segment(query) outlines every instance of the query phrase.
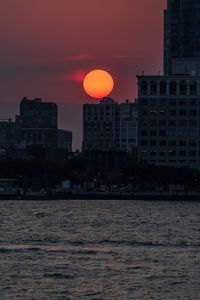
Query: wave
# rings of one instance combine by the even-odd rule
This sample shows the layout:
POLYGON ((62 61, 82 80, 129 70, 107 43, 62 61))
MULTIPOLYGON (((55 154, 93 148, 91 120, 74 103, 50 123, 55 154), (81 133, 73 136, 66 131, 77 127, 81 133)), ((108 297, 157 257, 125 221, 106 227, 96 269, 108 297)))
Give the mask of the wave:
POLYGON ((69 274, 55 273, 48 273, 43 275, 45 278, 49 278, 64 279, 73 279, 77 276, 69 274))

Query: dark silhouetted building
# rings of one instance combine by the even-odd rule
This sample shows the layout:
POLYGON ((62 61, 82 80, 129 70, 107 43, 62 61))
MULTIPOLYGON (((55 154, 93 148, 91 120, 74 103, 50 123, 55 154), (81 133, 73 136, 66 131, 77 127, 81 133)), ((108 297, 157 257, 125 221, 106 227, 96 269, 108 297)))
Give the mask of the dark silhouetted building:
POLYGON ((127 100, 123 103, 119 103, 110 98, 104 98, 97 104, 83 104, 83 151, 100 150, 117 150, 130 151, 135 148, 137 144, 136 123, 136 116, 135 105, 127 100))
POLYGON ((175 69, 177 73, 181 71, 182 72, 178 74, 186 73, 185 74, 195 71, 194 65, 198 65, 198 72, 200 72, 200 16, 200 0, 167 0, 167 10, 165 11, 164 28, 164 73, 169 74, 174 73, 175 69))
POLYGON ((59 129, 57 131, 57 147, 60 149, 67 149, 70 153, 72 150, 72 132, 70 131, 59 129))
POLYGON ((196 167, 200 167, 200 63, 200 2, 192 0, 168 0, 168 7, 165 13, 165 38, 164 61, 164 76, 138 76, 138 97, 137 101, 138 121, 138 156, 139 160, 158 165, 187 166, 196 167))
POLYGON ((25 148, 32 145, 36 145, 45 148, 64 149, 70 152, 72 151, 72 132, 64 130, 58 129, 58 111, 57 104, 48 102, 42 102, 42 99, 38 98, 34 99, 28 99, 25 97, 21 100, 20 107, 20 114, 16 116, 16 121, 12 122, 11 120, 5 121, 0 121, 0 147, 5 149, 10 148, 25 148))
POLYGON ((31 145, 41 145, 45 147, 57 147, 57 131, 58 115, 57 104, 53 103, 44 102, 39 98, 31 100, 24 97, 20 104, 20 115, 16 117, 16 121, 21 127, 21 139, 24 146, 31 145))
POLYGON ((21 142, 20 135, 20 125, 14 122, 10 119, 7 120, 3 119, 5 120, 0 120, 0 148, 6 148, 17 147, 20 143, 21 142))

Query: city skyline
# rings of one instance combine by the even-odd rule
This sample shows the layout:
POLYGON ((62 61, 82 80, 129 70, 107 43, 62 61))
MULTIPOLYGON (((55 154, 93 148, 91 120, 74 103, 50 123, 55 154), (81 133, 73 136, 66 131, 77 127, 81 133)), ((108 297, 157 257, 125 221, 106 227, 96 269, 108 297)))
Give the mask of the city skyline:
POLYGON ((127 98, 133 101, 137 94, 136 74, 140 74, 144 70, 146 74, 162 72, 163 26, 163 10, 166 6, 166 1, 155 0, 151 4, 149 0, 137 1, 103 1, 100 6, 97 2, 88 0, 83 2, 79 1, 67 2, 61 1, 59 7, 54 0, 46 6, 46 1, 40 2, 29 2, 21 1, 16 4, 10 1, 2 4, 1 16, 2 22, 0 35, 3 41, 3 46, 1 60, 1 99, 0 103, 1 117, 13 117, 17 113, 18 101, 24 96, 33 97, 41 97, 46 101, 52 101, 60 104, 60 127, 74 131, 74 149, 81 148, 82 131, 81 126, 82 122, 81 117, 83 103, 91 103, 92 99, 85 94, 82 87, 82 81, 84 74, 95 68, 102 68, 109 71, 115 80, 115 88, 111 97, 120 102, 127 98), (32 14, 32 10, 38 13, 32 14))

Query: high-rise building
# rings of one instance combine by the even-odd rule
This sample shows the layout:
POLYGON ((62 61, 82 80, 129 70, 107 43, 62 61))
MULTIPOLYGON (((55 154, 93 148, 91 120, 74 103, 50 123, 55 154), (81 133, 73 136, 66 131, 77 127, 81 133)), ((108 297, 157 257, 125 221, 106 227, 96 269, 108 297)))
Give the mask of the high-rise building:
POLYGON ((135 148, 137 144, 136 123, 136 116, 135 105, 127 100, 123 103, 119 103, 110 98, 104 98, 97 104, 83 104, 83 151, 96 150, 119 150, 130 151, 135 148))
POLYGON ((69 131, 58 129, 58 113, 57 104, 49 102, 42 102, 42 99, 38 98, 34 99, 27 99, 25 96, 20 103, 20 114, 16 116, 16 120, 14 123, 10 120, 6 121, 4 120, 0 122, 0 148, 25 148, 32 145, 39 145, 45 148, 57 148, 72 151, 72 133, 69 131))
POLYGON ((200 167, 200 63, 200 2, 195 0, 168 0, 168 6, 165 12, 165 29, 164 70, 164 76, 138 76, 138 97, 137 101, 138 119, 138 159, 154 164, 180 166, 185 165, 195 167, 200 167))
POLYGON ((58 110, 57 105, 56 103, 48 102, 42 102, 42 98, 29 99, 25 97, 21 100, 20 107, 20 115, 17 120, 21 123, 22 128, 48 128, 57 129, 58 127, 58 110))
POLYGON ((164 73, 169 74, 173 73, 173 69, 177 69, 178 66, 182 68, 181 73, 190 73, 190 71, 195 71, 194 66, 198 64, 198 72, 200 72, 200 8, 200 0, 167 0, 167 10, 165 10, 164 31, 164 73), (190 66, 189 62, 193 64, 190 66))
POLYGON ((10 119, 7 120, 3 119, 5 120, 0 120, 0 148, 10 148, 17 147, 20 143, 20 126, 16 123, 14 122, 10 119))
POLYGON ((57 147, 57 104, 54 103, 42 102, 42 99, 38 98, 34 99, 28 99, 25 97, 21 100, 20 107, 20 115, 16 117, 16 121, 21 127, 21 139, 24 146, 31 145, 40 145, 46 147, 57 147))

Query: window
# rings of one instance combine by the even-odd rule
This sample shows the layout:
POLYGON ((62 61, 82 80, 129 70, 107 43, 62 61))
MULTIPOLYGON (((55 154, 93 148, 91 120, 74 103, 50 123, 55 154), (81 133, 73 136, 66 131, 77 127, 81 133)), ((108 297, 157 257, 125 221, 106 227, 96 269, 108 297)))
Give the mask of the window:
POLYGON ((181 81, 179 87, 179 94, 182 95, 186 95, 187 93, 187 83, 185 81, 181 81))
POLYGON ((189 145, 192 146, 196 146, 197 144, 195 140, 189 140, 189 145))
POLYGON ((146 146, 147 145, 147 141, 145 140, 141 140, 141 146, 146 146))
POLYGON ((170 100, 169 103, 169 105, 175 106, 176 104, 176 100, 170 100))
POLYGON ((169 110, 169 115, 171 116, 175 116, 176 114, 176 110, 169 110))
POLYGON ((160 130, 160 136, 166 136, 166 131, 164 130, 160 130))
POLYGON ((197 85, 196 81, 191 81, 190 84, 190 95, 194 95, 193 96, 197 95, 197 85))
POLYGON ((155 120, 150 120, 150 126, 156 126, 157 125, 157 121, 155 120))
POLYGON ((164 120, 160 120, 160 126, 165 126, 166 125, 166 121, 164 120))
POLYGON ((187 111, 185 110, 180 110, 179 113, 180 116, 186 116, 187 115, 187 111))
POLYGON ((160 93, 161 95, 165 95, 166 93, 166 81, 161 81, 160 84, 160 93))
POLYGON ((150 156, 156 156, 157 153, 155 152, 157 151, 151 150, 150 152, 150 156))
POLYGON ((168 133, 169 136, 176 136, 176 130, 169 130, 168 133))
POLYGON ((159 154, 161 156, 165 156, 166 152, 167 151, 160 151, 159 154))
POLYGON ((179 140, 179 146, 186 146, 187 145, 187 141, 185 140, 179 140))
POLYGON ((141 115, 147 115, 147 110, 142 110, 141 113, 141 115))
POLYGON ((169 146, 176 146, 176 140, 169 140, 168 143, 169 146))
MULTIPOLYGON (((141 104, 146 105, 147 105, 147 100, 145 99, 141 99, 141 104)), ((119 115, 119 112, 116 113, 119 115)))
POLYGON ((192 116, 196 116, 197 115, 197 111, 195 110, 190 110, 190 115, 192 116))
POLYGON ((156 110, 152 110, 151 108, 150 113, 151 114, 156 114, 158 112, 156 110))
POLYGON ((160 115, 165 115, 166 111, 164 110, 160 110, 160 115))
POLYGON ((189 153, 190 156, 196 156, 197 152, 193 150, 190 150, 189 153))
POLYGON ((185 100, 180 100, 180 103, 178 103, 182 106, 183 106, 187 105, 187 101, 185 100))
POLYGON ((166 146, 166 141, 165 140, 161 140, 160 142, 160 146, 166 146))
POLYGON ((155 140, 151 140, 150 142, 150 146, 156 146, 157 145, 157 141, 155 140))
POLYGON ((176 151, 174 150, 169 150, 168 154, 170 155, 168 156, 176 156, 176 151))
POLYGON ((155 81, 151 81, 150 86, 151 95, 156 95, 157 93, 157 82, 155 81))
POLYGON ((179 155, 182 156, 186 156, 187 154, 187 152, 185 151, 179 151, 179 155))
POLYGON ((179 126, 183 127, 187 126, 187 120, 180 120, 179 122, 179 126))
POLYGON ((174 120, 170 120, 169 122, 169 126, 176 126, 176 121, 174 120))
POLYGON ((191 100, 190 99, 189 104, 195 106, 196 104, 196 100, 191 100))
POLYGON ((146 120, 142 120, 141 123, 142 126, 147 126, 147 121, 146 120))
POLYGON ((150 136, 156 136, 157 135, 157 131, 155 130, 151 130, 150 132, 150 136))
POLYGON ((147 131, 146 130, 142 130, 141 132, 141 136, 146 136, 147 135, 147 131))
POLYGON ((171 81, 169 87, 169 91, 170 95, 176 95, 176 81, 171 81))
POLYGON ((148 85, 147 81, 142 81, 141 84, 141 94, 143 95, 147 95, 148 89, 148 85))

